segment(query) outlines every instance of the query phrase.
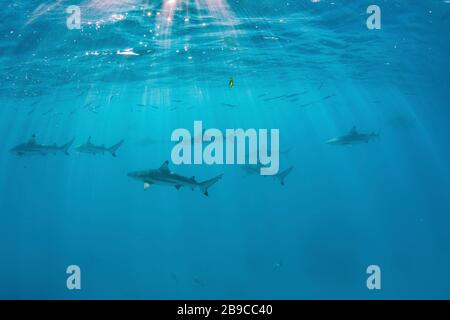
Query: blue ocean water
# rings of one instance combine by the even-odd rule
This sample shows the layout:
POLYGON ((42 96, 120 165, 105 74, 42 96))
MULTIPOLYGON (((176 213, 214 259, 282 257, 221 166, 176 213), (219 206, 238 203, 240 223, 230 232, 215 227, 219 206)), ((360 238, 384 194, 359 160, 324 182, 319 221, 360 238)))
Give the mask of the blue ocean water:
POLYGON ((115 299, 413 299, 450 298, 450 198, 449 103, 450 3, 446 1, 236 0, 175 0, 153 1, 124 0, 50 1, 3 1, 0 16, 0 168, 0 298, 115 299), (294 166, 283 187, 275 179, 248 174, 238 165, 169 165, 173 171, 202 181, 223 173, 223 178, 209 190, 208 198, 197 191, 154 185, 144 192, 142 184, 126 176, 129 171, 155 169, 171 157, 171 132, 179 127, 193 130, 194 120, 202 120, 205 128, 276 128, 280 130, 281 170, 294 166), (8 150, 29 140, 34 133, 38 143, 61 145, 76 137, 69 154, 18 156, 8 150), (347 134, 354 125, 359 132, 379 132, 378 138, 363 144, 339 146, 326 144, 329 139, 347 134), (90 135, 94 143, 109 146, 124 138, 116 156, 77 153, 75 147, 86 142, 90 135), (375 3, 381 8, 381 30, 368 30, 366 8, 375 3), (81 267, 81 290, 68 290, 66 268, 72 264, 81 267), (381 270, 381 290, 367 290, 367 266, 378 265, 381 270), (69 5, 80 7, 81 29, 68 29, 69 5))

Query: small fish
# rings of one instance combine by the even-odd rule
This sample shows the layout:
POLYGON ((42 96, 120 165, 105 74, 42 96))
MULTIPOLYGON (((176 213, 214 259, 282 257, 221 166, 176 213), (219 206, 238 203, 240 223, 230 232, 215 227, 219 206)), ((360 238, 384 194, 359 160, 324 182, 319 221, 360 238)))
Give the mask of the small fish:
POLYGON ((176 103, 180 103, 183 101, 181 100, 173 99, 172 101, 176 103))
POLYGON ((271 97, 273 98, 267 98, 263 100, 266 102, 271 101, 283 98, 284 97, 286 96, 284 95, 279 95, 281 96, 271 97))
POLYGON ((234 82, 233 78, 231 78, 228 83, 229 88, 232 89, 234 86, 234 82))
POLYGON ((312 102, 308 103, 300 105, 298 106, 301 108, 307 107, 315 103, 316 102, 312 102))
POLYGON ((51 108, 46 112, 41 115, 46 115, 51 113, 54 109, 55 108, 51 108))
POLYGON ((239 107, 237 105, 225 103, 222 103, 222 105, 232 108, 234 108, 239 107))
POLYGON ((326 100, 331 98, 335 96, 336 96, 336 94, 332 94, 330 95, 329 95, 323 98, 322 100, 326 100))
POLYGON ((139 54, 134 52, 132 48, 128 48, 128 49, 123 50, 119 50, 115 53, 119 55, 132 56, 139 56, 139 54))
POLYGON ((37 109, 35 108, 34 108, 28 112, 28 115, 31 115, 33 113, 35 113, 33 112, 37 109))
POLYGON ((300 93, 295 93, 287 95, 284 97, 288 99, 291 98, 296 97, 300 95, 300 93))
POLYGON ((197 285, 198 285, 202 287, 206 286, 205 285, 204 281, 200 279, 197 277, 193 277, 193 282, 197 285))
POLYGON ((109 97, 108 102, 111 103, 111 101, 112 101, 114 97, 119 96, 119 94, 115 93, 117 94, 111 94, 109 97))
POLYGON ((90 106, 89 111, 96 114, 98 113, 97 108, 98 110, 101 106, 100 105, 96 105, 96 106, 91 107, 90 106))
POLYGON ((282 267, 282 263, 281 261, 276 263, 273 265, 273 271, 280 271, 280 270, 282 267))

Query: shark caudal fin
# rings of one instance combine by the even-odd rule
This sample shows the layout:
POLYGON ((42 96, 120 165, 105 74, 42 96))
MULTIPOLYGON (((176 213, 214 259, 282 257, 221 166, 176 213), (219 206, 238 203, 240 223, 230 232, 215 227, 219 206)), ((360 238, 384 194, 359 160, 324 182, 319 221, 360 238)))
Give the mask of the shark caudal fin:
POLYGON ((115 153, 119 147, 123 144, 124 140, 122 140, 116 144, 112 146, 108 149, 110 153, 111 153, 113 157, 116 157, 116 153, 115 153))
POLYGON ((213 178, 200 183, 199 182, 199 187, 202 193, 206 196, 208 196, 208 188, 209 188, 222 178, 223 174, 221 174, 213 178))
POLYGON ((72 139, 72 140, 65 144, 60 147, 61 151, 65 153, 67 155, 69 155, 69 152, 68 151, 71 146, 75 140, 75 138, 72 139))
POLYGON ((274 178, 278 179, 283 187, 284 185, 284 180, 289 173, 291 172, 294 167, 292 166, 287 169, 281 172, 274 176, 274 178))

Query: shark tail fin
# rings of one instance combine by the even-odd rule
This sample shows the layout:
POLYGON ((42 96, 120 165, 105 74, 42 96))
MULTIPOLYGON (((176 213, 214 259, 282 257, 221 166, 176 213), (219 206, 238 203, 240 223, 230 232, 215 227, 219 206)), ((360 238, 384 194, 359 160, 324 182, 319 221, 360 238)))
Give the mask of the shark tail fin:
POLYGON ((287 169, 281 172, 274 176, 274 177, 280 181, 281 185, 285 186, 284 185, 284 180, 289 173, 291 172, 294 167, 292 166, 287 169))
POLYGON ((221 174, 213 178, 200 183, 199 186, 200 189, 202 193, 206 196, 208 196, 208 188, 210 188, 212 186, 222 178, 223 174, 221 174))
POLYGON ((116 144, 112 146, 109 148, 109 152, 111 153, 113 157, 116 157, 116 152, 119 147, 123 144, 124 140, 119 141, 117 144, 116 144))
POLYGON ((75 140, 75 138, 73 138, 73 139, 69 141, 69 142, 65 144, 60 147, 61 151, 65 153, 67 155, 69 155, 69 152, 68 151, 71 146, 75 140))

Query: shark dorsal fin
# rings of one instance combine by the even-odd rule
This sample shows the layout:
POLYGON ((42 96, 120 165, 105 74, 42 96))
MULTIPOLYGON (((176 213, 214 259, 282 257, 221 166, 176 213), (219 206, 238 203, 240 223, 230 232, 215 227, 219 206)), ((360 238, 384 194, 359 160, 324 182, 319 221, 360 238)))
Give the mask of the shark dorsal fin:
POLYGON ((36 139, 35 141, 36 135, 34 134, 33 133, 30 139, 29 138, 28 144, 35 144, 35 143, 36 139))
POLYGON ((192 176, 191 179, 193 181, 195 181, 195 176, 192 176))
POLYGON ((349 132, 350 135, 354 135, 358 133, 357 132, 356 126, 353 126, 349 132))
POLYGON ((161 171, 168 172, 170 171, 168 166, 169 164, 170 163, 166 160, 160 167, 159 170, 161 171))
POLYGON ((89 144, 91 143, 91 136, 89 136, 86 143, 89 144))

